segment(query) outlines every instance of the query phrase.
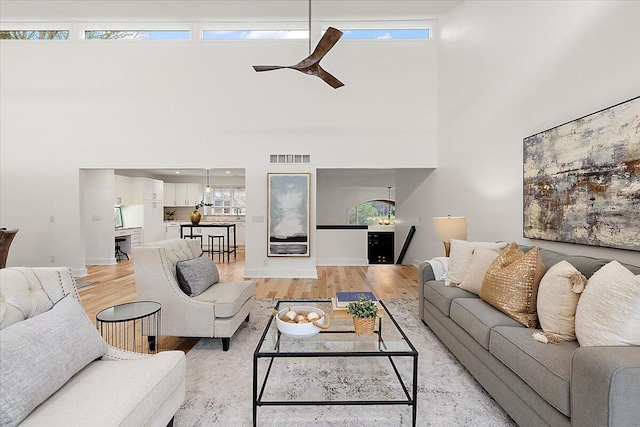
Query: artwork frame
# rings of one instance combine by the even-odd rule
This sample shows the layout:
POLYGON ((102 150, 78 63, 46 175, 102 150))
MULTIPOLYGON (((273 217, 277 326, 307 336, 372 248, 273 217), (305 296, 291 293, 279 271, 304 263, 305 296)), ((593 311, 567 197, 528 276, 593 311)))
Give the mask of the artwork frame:
POLYGON ((122 211, 120 206, 115 206, 114 209, 114 226, 116 229, 119 228, 123 228, 123 222, 122 211))
POLYGON ((525 138, 523 142, 523 237, 528 238, 628 250, 640 251, 640 96, 628 100, 525 138))
POLYGON ((310 216, 311 173, 267 173, 267 257, 310 257, 310 230, 311 225, 310 216))

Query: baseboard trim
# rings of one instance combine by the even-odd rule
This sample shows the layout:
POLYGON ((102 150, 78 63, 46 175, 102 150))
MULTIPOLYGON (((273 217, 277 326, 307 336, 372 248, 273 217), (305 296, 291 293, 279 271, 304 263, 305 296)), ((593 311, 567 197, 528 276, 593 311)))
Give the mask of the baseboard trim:
POLYGON ((115 257, 111 257, 113 258, 87 258, 86 260, 86 264, 89 265, 112 265, 116 264, 117 261, 115 257))

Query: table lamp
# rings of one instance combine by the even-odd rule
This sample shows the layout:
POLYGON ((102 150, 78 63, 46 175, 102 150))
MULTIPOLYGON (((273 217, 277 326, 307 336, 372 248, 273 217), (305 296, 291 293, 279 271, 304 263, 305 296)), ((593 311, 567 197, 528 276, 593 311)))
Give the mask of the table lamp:
POLYGON ((450 240, 452 239, 467 240, 467 224, 466 217, 454 217, 448 216, 446 217, 433 217, 435 231, 439 239, 443 241, 445 248, 445 256, 449 257, 450 253, 450 240))

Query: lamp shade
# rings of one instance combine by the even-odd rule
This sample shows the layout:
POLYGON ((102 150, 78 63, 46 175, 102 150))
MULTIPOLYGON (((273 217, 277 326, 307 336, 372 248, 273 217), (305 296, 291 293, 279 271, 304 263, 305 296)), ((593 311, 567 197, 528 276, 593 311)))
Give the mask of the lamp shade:
POLYGON ((439 239, 444 242, 448 242, 452 239, 467 240, 467 222, 466 217, 454 217, 448 216, 446 217, 433 217, 435 231, 439 239))

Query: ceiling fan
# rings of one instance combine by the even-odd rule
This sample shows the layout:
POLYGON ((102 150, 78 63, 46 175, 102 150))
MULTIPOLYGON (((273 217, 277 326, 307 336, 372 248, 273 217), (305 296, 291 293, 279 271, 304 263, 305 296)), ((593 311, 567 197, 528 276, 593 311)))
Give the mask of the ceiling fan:
POLYGON ((268 71, 286 68, 296 70, 306 74, 316 76, 320 78, 335 89, 344 86, 342 82, 322 68, 320 65, 321 60, 337 42, 343 34, 342 31, 332 27, 329 27, 320 40, 312 54, 311 51, 311 0, 309 0, 309 56, 294 65, 288 66, 253 66, 256 72, 268 71))

